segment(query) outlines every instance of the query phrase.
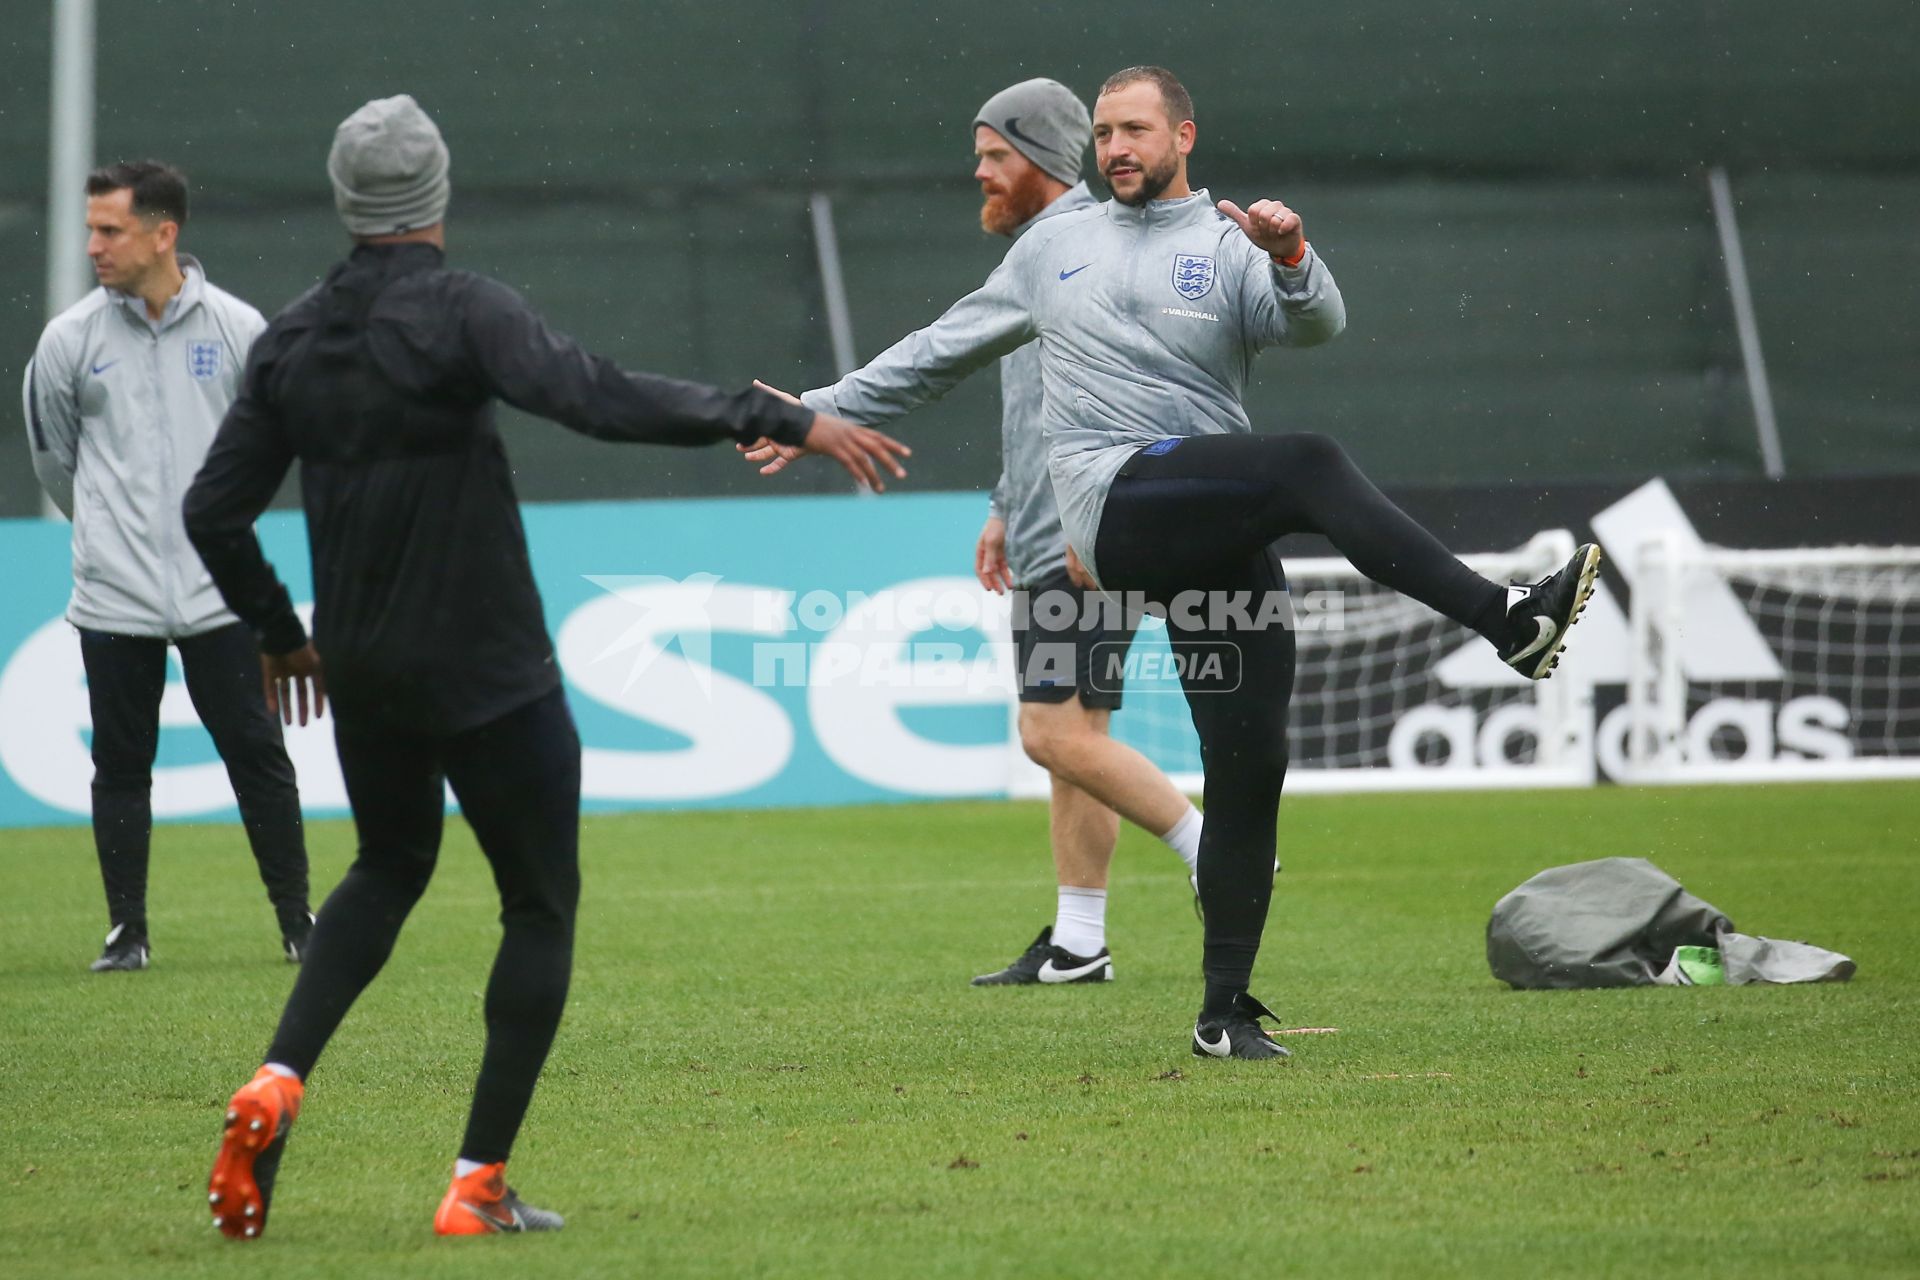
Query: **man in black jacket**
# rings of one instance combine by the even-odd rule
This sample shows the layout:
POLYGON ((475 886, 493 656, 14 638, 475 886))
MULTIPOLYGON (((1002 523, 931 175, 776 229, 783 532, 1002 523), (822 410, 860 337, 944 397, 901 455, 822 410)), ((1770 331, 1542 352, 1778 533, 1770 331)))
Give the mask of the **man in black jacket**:
POLYGON ((302 969, 260 1072, 233 1096, 208 1192, 215 1223, 229 1238, 252 1239, 263 1230, 279 1160, 312 1067, 352 1003, 383 965, 435 865, 448 783, 490 863, 501 894, 503 935, 486 995, 487 1041, 465 1138, 434 1229, 448 1235, 559 1228, 560 1216, 523 1203, 504 1182, 505 1164, 557 1027, 568 986, 576 899, 580 748, 545 625, 492 403, 497 398, 600 439, 678 445, 770 438, 830 456, 875 489, 908 450, 883 435, 750 389, 738 393, 619 369, 548 328, 516 293, 493 280, 443 265, 448 153, 435 125, 409 96, 371 101, 339 126, 328 162, 338 208, 358 247, 319 285, 278 316, 255 344, 240 391, 184 504, 187 530, 230 607, 258 636, 269 704, 291 723, 334 703, 337 748, 360 843, 356 861, 320 912, 302 969), (299 459, 316 603, 310 639, 251 530, 295 459, 299 459))

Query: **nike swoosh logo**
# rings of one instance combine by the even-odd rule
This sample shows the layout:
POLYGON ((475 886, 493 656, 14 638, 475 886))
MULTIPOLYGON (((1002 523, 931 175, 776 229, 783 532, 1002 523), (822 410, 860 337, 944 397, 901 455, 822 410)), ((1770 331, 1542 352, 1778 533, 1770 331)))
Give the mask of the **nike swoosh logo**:
POLYGON ((1062 969, 1056 966, 1052 958, 1046 959, 1038 970, 1037 976, 1042 983, 1062 983, 1074 981, 1110 964, 1110 958, 1102 956, 1076 968, 1062 969))
POLYGON ((517 1210, 511 1211, 504 1217, 494 1215, 484 1208, 462 1199, 459 1205, 490 1226, 493 1230, 507 1232, 519 1230, 522 1224, 517 1210))
POLYGON ((1537 615, 1534 620, 1538 628, 1538 635, 1528 646, 1516 653, 1511 661, 1517 662, 1539 651, 1552 642, 1557 632, 1556 624, 1549 618, 1537 615))
POLYGON ((1086 269, 1093 264, 1089 263, 1073 269, 1061 271, 1058 276, 1059 280, 1064 281, 1086 269))
POLYGON ((1231 1056, 1231 1043, 1230 1038, 1224 1029, 1220 1031, 1218 1042, 1210 1042, 1202 1036, 1196 1027, 1194 1038, 1196 1043, 1203 1051, 1212 1056, 1223 1058, 1231 1056))
POLYGON ((1017 127, 1020 117, 1010 117, 1006 123, 1006 133, 1029 147, 1044 151, 1044 145, 1021 132, 1017 127))
POLYGON ((91 371, 93 375, 98 375, 117 364, 120 360, 116 359, 102 364, 95 364, 91 366, 91 371))

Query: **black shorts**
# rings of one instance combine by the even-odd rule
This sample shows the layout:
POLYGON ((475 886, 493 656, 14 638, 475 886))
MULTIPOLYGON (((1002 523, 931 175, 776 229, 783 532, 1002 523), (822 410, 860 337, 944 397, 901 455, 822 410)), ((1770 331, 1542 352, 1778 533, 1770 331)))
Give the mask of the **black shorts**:
POLYGON ((1021 702, 1062 703, 1077 696, 1087 709, 1118 710, 1122 703, 1122 682, 1117 679, 1095 680, 1095 661, 1111 663, 1123 658, 1133 638, 1133 629, 1121 615, 1116 599, 1076 587, 1063 569, 1037 583, 1013 592, 1013 634, 1021 702))

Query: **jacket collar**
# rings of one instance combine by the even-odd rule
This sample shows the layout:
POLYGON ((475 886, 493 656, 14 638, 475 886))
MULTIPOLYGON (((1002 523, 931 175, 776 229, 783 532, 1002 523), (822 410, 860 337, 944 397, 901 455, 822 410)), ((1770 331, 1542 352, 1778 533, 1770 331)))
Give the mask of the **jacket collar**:
POLYGON ((356 266, 374 267, 393 272, 400 272, 430 269, 443 264, 445 255, 443 249, 428 243, 416 241, 384 244, 357 244, 349 255, 349 262, 356 266))
POLYGON ((1194 225, 1215 216, 1214 203, 1207 189, 1201 187, 1185 198, 1152 201, 1142 207, 1133 207, 1112 199, 1106 202, 1107 216, 1118 226, 1158 228, 1194 225))
POLYGON ((1095 203, 1086 182, 1082 180, 1057 197, 1016 229, 1012 235, 1016 239, 1035 224, 1058 214, 1072 211, 1095 203))
POLYGON ((189 254, 181 253, 176 257, 184 278, 181 289, 169 300, 160 319, 156 321, 149 319, 145 300, 137 295, 114 289, 106 289, 109 299, 123 307, 134 320, 156 332, 161 332, 177 323, 203 300, 206 284, 205 272, 198 259, 189 254))

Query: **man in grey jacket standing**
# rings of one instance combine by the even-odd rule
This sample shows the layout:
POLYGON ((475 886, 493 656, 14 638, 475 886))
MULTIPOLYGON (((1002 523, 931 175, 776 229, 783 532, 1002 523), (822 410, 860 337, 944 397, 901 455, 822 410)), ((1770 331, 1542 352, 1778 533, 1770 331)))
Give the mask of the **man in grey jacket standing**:
POLYGON ((208 282, 200 263, 177 249, 188 206, 185 178, 171 166, 144 160, 101 168, 87 179, 89 251, 101 287, 48 323, 27 370, 23 391, 34 470, 54 504, 72 520, 74 584, 67 615, 80 634, 93 726, 93 827, 112 929, 94 971, 144 969, 150 956, 146 895, 151 829, 151 781, 170 644, 178 651, 192 702, 224 760, 289 961, 299 961, 310 926, 307 861, 295 775, 276 721, 267 708, 253 635, 225 606, 184 530, 180 503, 237 388, 249 348, 266 324, 257 310, 208 282))
MULTIPOLYGON (((1048 470, 1039 348, 1031 343, 1000 358, 1002 468, 976 548, 975 573, 982 585, 995 592, 1012 589, 1021 747, 1050 774, 1050 837, 1057 879, 1056 918, 1011 965, 973 979, 980 986, 1110 981, 1114 973, 1105 933, 1108 874, 1122 816, 1163 841, 1181 857, 1190 876, 1196 870, 1202 814, 1148 758, 1109 736, 1109 720, 1122 703, 1122 681, 1093 680, 1097 655, 1124 651, 1133 636, 1121 618, 1108 625, 1078 625, 1097 612, 1094 594, 1075 576, 1048 470)), ((1093 131, 1087 108, 1064 84, 1033 78, 990 97, 975 116, 976 173, 987 199, 981 215, 984 230, 1016 238, 1044 219, 1097 205, 1079 173, 1093 131)))
MULTIPOLYGON (((1151 760, 1108 735, 1110 715, 1122 705, 1121 682, 1092 680, 1096 652, 1124 652, 1132 637, 1129 627, 1099 625, 1091 592, 1074 580, 1047 464, 1039 348, 1030 344, 1001 357, 1001 471, 975 551, 974 575, 987 590, 1012 594, 1013 635, 1019 679, 1019 729, 1023 750, 1050 774, 1050 837, 1057 882, 1056 917, 1010 965, 972 979, 975 986, 1087 983, 1113 980, 1114 971, 1105 931, 1108 877, 1122 816, 1164 841, 1195 871, 1202 826, 1201 814, 1151 760)), ((1046 220, 1097 205, 1080 173, 1093 128, 1087 108, 1064 84, 1038 77, 1012 85, 989 98, 974 117, 975 178, 982 186, 981 225, 987 232, 1017 240, 1046 220)), ((784 450, 767 455, 766 473, 779 471, 795 453, 784 450)))

